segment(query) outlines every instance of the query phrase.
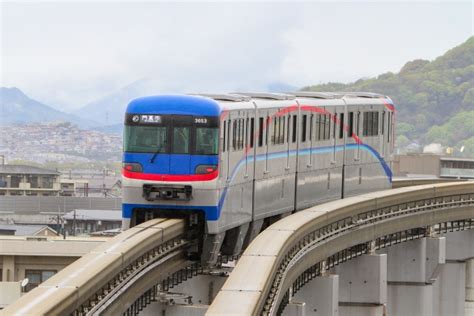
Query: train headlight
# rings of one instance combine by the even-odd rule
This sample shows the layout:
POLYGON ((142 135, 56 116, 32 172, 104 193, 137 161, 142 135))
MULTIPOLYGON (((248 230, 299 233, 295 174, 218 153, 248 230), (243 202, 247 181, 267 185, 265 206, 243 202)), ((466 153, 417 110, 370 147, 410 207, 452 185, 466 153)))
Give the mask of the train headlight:
POLYGON ((198 165, 195 170, 195 173, 198 174, 207 174, 212 173, 217 170, 217 166, 215 165, 198 165))
POLYGON ((130 172, 143 172, 143 169, 141 164, 137 163, 123 163, 123 169, 130 172))

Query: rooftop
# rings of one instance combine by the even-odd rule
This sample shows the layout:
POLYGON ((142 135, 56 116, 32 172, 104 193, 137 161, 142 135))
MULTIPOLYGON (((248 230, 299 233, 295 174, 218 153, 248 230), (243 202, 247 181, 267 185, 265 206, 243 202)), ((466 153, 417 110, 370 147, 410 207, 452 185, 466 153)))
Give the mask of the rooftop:
POLYGON ((75 215, 75 220, 93 220, 97 221, 101 220, 106 221, 122 221, 122 214, 120 210, 95 210, 77 209, 77 210, 66 213, 64 217, 67 220, 73 220, 75 215))
POLYGON ((33 166, 21 165, 17 165, 3 164, 5 165, 0 165, 0 174, 23 174, 50 175, 58 175, 61 174, 57 171, 33 166))
POLYGON ((0 224, 0 230, 7 231, 14 231, 14 235, 17 236, 33 236, 43 229, 48 229, 52 231, 53 233, 57 233, 55 231, 46 225, 10 225, 0 224))

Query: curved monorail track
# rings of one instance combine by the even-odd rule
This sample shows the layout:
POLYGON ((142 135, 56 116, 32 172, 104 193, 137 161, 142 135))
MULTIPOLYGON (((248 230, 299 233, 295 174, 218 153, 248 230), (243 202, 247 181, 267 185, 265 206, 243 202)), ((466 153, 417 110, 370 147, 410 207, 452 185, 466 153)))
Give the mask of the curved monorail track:
POLYGON ((404 241, 444 232, 474 228, 474 182, 438 184, 403 188, 372 193, 336 201, 306 209, 283 219, 272 225, 259 235, 248 247, 205 315, 276 315, 281 313, 293 294, 307 282, 329 268, 357 256, 404 241))
POLYGON ((192 276, 196 266, 186 258, 186 247, 190 241, 186 239, 186 229, 184 220, 172 219, 154 219, 132 228, 124 232, 85 255, 25 295, 2 311, 1 315, 115 315, 127 312, 136 313, 137 306, 142 309, 147 302, 140 300, 143 294, 155 289, 157 284, 174 284, 174 280, 178 274, 182 276, 184 270, 186 277, 192 276))

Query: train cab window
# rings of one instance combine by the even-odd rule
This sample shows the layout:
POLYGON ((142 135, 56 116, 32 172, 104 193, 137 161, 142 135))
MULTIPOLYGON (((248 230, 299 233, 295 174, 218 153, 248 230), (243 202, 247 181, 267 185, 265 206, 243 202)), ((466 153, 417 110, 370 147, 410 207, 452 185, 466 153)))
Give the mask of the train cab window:
POLYGON ((339 126, 339 137, 341 140, 344 136, 344 113, 340 113, 339 126))
POLYGON ((218 128, 197 127, 196 130, 196 142, 195 147, 196 145, 195 151, 197 155, 218 155, 218 132, 219 132, 218 128))
POLYGON ((254 129, 255 121, 253 117, 252 117, 250 121, 250 148, 253 148, 254 144, 254 137, 255 137, 254 133, 254 129))
POLYGON ((349 112, 348 133, 348 137, 352 137, 354 132, 354 112, 349 112))
POLYGON ((295 115, 293 115, 292 130, 292 142, 295 143, 297 139, 297 133, 296 135, 297 129, 297 116, 295 115))
POLYGON ((173 130, 173 134, 172 153, 177 154, 189 154, 189 127, 174 127, 173 130))
POLYGON ((258 141, 258 146, 261 147, 263 146, 263 127, 264 119, 263 117, 259 117, 259 124, 258 141))
POLYGON ((306 142, 306 136, 307 130, 306 132, 307 126, 307 115, 303 115, 302 118, 302 122, 301 126, 302 130, 301 135, 301 143, 306 142))

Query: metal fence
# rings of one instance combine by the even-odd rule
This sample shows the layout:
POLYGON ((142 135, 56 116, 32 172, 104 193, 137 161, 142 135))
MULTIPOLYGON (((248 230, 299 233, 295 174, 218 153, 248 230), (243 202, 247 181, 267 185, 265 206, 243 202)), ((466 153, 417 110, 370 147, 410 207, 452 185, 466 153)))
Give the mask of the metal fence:
POLYGON ((69 197, 39 196, 2 196, 0 199, 0 212, 7 213, 12 213, 22 215, 32 214, 31 215, 46 213, 62 213, 72 211, 75 209, 86 209, 109 210, 117 210, 121 209, 121 198, 80 197, 69 197))

